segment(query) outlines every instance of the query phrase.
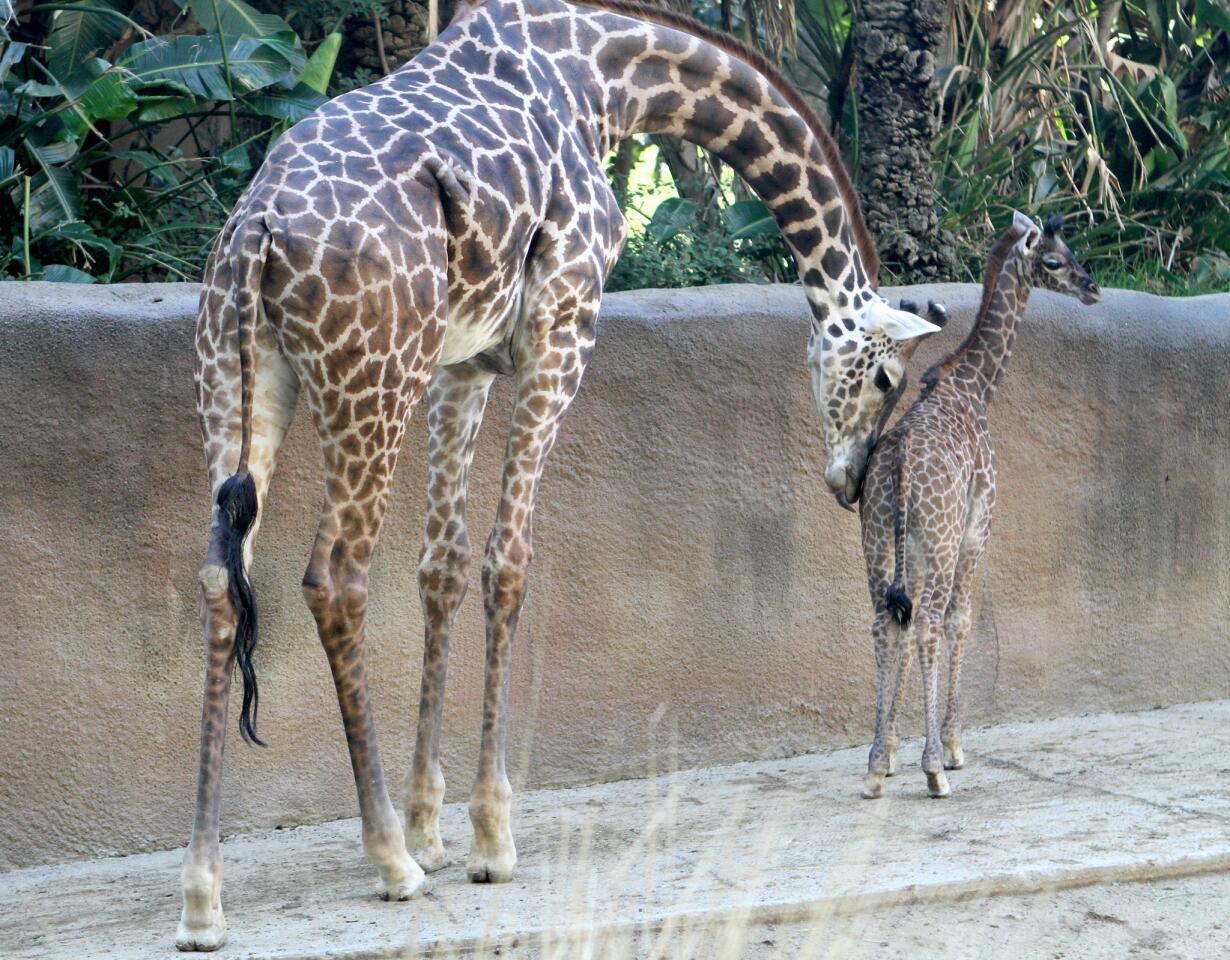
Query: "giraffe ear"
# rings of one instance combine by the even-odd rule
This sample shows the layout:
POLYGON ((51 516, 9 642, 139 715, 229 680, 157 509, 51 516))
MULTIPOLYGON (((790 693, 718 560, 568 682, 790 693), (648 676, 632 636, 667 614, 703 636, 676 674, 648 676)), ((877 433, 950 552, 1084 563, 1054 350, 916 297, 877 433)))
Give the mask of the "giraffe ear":
POLYGON ((1037 223, 1029 217, 1018 211, 1013 212, 1013 228, 1022 234, 1020 242, 1022 253, 1031 254, 1036 246, 1042 232, 1037 223))
POLYGON ((941 327, 911 312, 893 308, 885 301, 875 298, 868 304, 868 318, 866 329, 870 332, 881 331, 893 340, 904 341, 940 331, 941 327))

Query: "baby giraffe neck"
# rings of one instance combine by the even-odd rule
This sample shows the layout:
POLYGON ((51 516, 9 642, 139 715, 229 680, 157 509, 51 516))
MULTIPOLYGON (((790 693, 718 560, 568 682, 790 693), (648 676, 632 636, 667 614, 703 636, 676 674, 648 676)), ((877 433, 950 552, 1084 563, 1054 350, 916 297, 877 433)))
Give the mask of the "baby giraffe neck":
POLYGON ((931 368, 924 376, 924 383, 934 384, 944 379, 982 405, 989 404, 1003 375, 1011 355, 1019 319, 1023 315, 1031 290, 1027 262, 1018 242, 1022 234, 1011 230, 996 245, 988 261, 981 304, 973 327, 963 343, 948 357, 931 368))

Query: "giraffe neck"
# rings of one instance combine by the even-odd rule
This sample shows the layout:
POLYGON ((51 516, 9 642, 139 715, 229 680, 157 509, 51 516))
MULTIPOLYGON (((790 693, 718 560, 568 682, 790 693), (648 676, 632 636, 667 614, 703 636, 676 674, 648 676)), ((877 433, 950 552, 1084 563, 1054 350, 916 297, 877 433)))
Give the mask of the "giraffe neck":
POLYGON ((875 294, 879 259, 862 218, 855 193, 836 148, 818 118, 772 64, 754 52, 689 18, 624 0, 583 0, 585 6, 572 8, 581 22, 594 29, 592 62, 597 84, 574 92, 577 112, 599 156, 623 138, 639 132, 679 135, 718 156, 741 174, 770 210, 796 258, 802 283, 819 320, 845 318, 875 294))
POLYGON ((1011 230, 998 244, 989 261, 981 306, 973 328, 961 346, 941 366, 955 385, 983 405, 989 404, 1003 375, 1012 351, 1019 319, 1023 315, 1031 290, 1026 259, 1018 242, 1020 234, 1011 230))

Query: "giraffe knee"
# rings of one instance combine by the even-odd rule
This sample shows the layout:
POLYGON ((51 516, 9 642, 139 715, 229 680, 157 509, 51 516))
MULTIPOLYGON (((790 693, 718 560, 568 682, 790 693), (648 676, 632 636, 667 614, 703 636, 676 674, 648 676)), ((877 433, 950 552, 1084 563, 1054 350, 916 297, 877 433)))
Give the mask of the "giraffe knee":
POLYGON ((961 636, 972 627, 972 620, 969 614, 962 610, 950 612, 946 620, 946 627, 949 633, 955 636, 961 636))
POLYGON ((199 570, 198 577, 205 600, 212 602, 219 601, 227 596, 229 584, 229 576, 225 566, 221 564, 205 563, 199 570))
POLYGON ((302 588, 305 602, 309 609, 318 620, 331 604, 332 596, 331 584, 327 574, 310 567, 303 577, 302 588))
POLYGON ((485 602, 489 612, 506 615, 514 613, 519 609, 524 596, 530 558, 530 549, 526 548, 512 551, 489 549, 484 559, 482 576, 485 602))
POLYGON ((448 609, 457 607, 463 597, 467 586, 467 575, 471 554, 469 543, 465 540, 431 544, 424 548, 417 570, 420 597, 425 604, 430 603, 448 609))

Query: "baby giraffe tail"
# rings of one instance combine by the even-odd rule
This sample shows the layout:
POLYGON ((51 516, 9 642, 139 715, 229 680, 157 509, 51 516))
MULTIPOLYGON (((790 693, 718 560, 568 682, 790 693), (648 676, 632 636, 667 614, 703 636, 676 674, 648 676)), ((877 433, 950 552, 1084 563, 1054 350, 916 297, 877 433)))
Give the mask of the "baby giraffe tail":
POLYGON ((908 496, 909 485, 908 480, 909 448, 907 441, 901 445, 896 477, 896 486, 894 498, 894 524, 895 556, 893 581, 886 590, 885 599, 889 611, 902 629, 909 628, 912 618, 913 604, 904 587, 907 580, 905 573, 908 496))

